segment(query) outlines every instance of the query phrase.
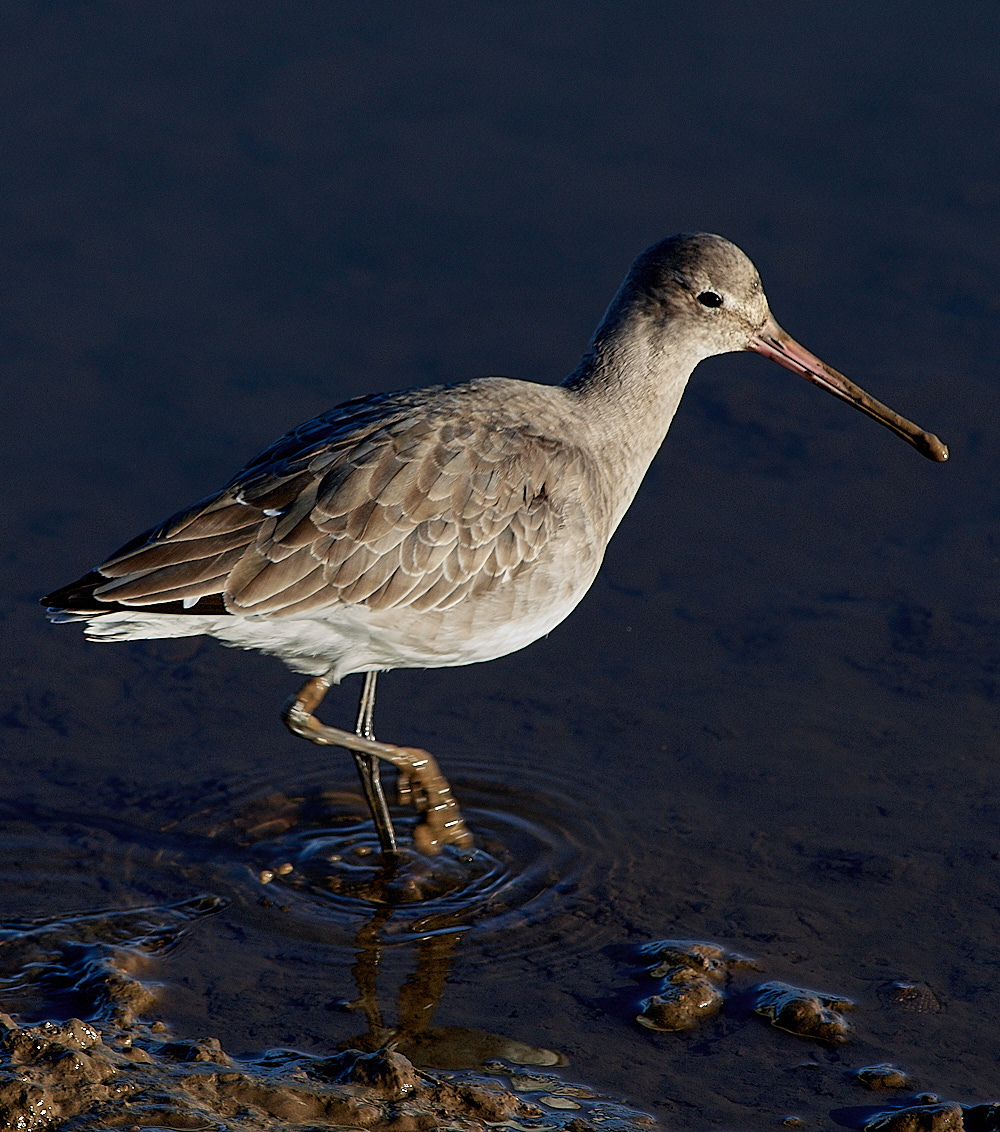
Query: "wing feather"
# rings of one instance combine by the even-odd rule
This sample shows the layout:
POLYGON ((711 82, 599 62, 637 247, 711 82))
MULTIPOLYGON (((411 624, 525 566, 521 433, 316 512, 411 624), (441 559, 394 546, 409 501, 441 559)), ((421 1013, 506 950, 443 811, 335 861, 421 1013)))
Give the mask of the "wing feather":
POLYGON ((247 545, 247 527, 215 536, 196 539, 180 539, 154 542, 122 558, 113 559, 103 565, 102 571, 108 578, 116 578, 150 571, 167 566, 216 558, 221 552, 247 545))
POLYGON ((349 544, 353 547, 352 552, 339 567, 326 566, 325 575, 329 584, 339 590, 351 587, 379 560, 379 556, 367 547, 350 540, 349 544))
POLYGON ((230 612, 273 617, 303 616, 339 604, 362 604, 374 609, 446 610, 478 590, 506 583, 532 567, 564 522, 562 478, 572 465, 587 474, 579 452, 509 416, 501 394, 475 397, 477 383, 352 401, 288 434, 254 460, 225 488, 125 546, 102 565, 85 592, 91 604, 132 608, 212 595, 230 612))
POLYGON ((325 591, 327 584, 323 574, 323 567, 314 561, 312 570, 283 589, 278 589, 270 596, 240 606, 244 612, 254 614, 267 614, 277 610, 284 610, 325 591))
POLYGON ((110 581, 94 590, 95 596, 126 604, 176 600, 177 591, 184 590, 186 595, 218 592, 218 588, 204 588, 203 583, 210 583, 227 576, 243 555, 243 549, 239 547, 224 553, 190 562, 177 563, 137 574, 131 574, 110 581))
POLYGON ((200 505, 167 522, 157 534, 163 539, 195 539, 206 538, 239 530, 249 530, 255 527, 260 518, 257 512, 236 502, 232 495, 224 493, 218 497, 213 497, 204 505, 200 505))
POLYGON ((248 609, 285 592, 303 579, 317 570, 322 571, 322 565, 307 549, 303 549, 278 561, 266 559, 262 568, 236 591, 232 590, 232 595, 242 609, 248 609))

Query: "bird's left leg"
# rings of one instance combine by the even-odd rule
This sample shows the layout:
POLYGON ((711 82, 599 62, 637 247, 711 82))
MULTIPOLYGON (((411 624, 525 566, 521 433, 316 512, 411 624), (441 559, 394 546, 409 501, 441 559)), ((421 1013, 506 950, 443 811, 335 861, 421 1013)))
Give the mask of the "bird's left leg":
POLYGON ((331 685, 324 677, 313 677, 284 707, 282 719, 292 732, 317 744, 341 746, 351 751, 382 758, 396 766, 416 788, 411 791, 414 803, 423 816, 414 831, 414 845, 423 853, 436 854, 444 844, 453 844, 460 848, 471 848, 473 841, 449 787, 433 757, 425 750, 396 746, 323 724, 313 714, 331 685))
MULTIPOLYGON (((392 856, 397 853, 396 839, 379 775, 378 761, 375 755, 351 751, 358 771, 364 794, 374 821, 383 854, 392 856)), ((360 700, 355 733, 367 739, 374 739, 373 726, 373 716, 377 670, 365 672, 363 687, 360 700)))

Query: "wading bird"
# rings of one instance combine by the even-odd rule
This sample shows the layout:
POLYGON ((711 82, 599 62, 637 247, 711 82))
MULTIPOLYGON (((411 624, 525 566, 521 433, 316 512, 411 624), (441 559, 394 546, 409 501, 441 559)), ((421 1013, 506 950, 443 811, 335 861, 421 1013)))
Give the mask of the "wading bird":
POLYGON ((224 488, 134 538, 85 577, 43 598, 53 621, 84 621, 89 640, 112 641, 208 634, 227 645, 271 653, 310 679, 285 708, 284 720, 295 734, 352 750, 384 854, 396 852, 395 835, 377 771, 380 757, 400 767, 400 790, 424 815, 413 836, 418 849, 433 853, 442 843, 472 844, 446 782, 426 752, 374 741, 372 725, 376 675, 382 669, 462 665, 496 658, 524 647, 554 629, 579 603, 596 576, 608 544, 667 431, 694 367, 709 356, 748 349, 769 357, 872 416, 934 461, 948 459, 945 445, 878 402, 794 341, 771 316, 757 270, 744 253, 719 235, 697 234, 669 237, 637 257, 576 370, 557 387, 497 377, 357 398, 331 410, 287 433, 240 471, 224 488), (323 725, 313 715, 328 688, 350 673, 365 673, 355 733, 323 725))

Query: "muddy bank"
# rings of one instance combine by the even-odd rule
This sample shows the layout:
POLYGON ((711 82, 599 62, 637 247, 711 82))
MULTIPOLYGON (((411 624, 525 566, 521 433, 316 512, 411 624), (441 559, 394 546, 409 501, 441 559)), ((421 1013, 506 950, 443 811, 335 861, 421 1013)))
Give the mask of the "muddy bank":
MULTIPOLYGON (((482 1072, 444 1073, 419 1068, 396 1048, 348 1049, 321 1057, 287 1049, 270 1050, 255 1058, 232 1058, 214 1037, 190 1040, 174 1036, 156 1015, 155 984, 149 983, 155 956, 173 948, 193 921, 220 911, 225 902, 206 895, 171 907, 93 913, 0 929, 0 974, 4 1006, 51 1010, 72 1003, 84 1016, 30 1023, 0 1012, 0 1127, 29 1132, 68 1127, 84 1130, 119 1128, 229 1129, 241 1132, 322 1127, 412 1132, 445 1127, 471 1132, 489 1127, 595 1130, 651 1130, 655 1123, 643 1114, 598 1097, 593 1091, 550 1074, 529 1073, 509 1062, 486 1060, 482 1072)), ((529 1064, 552 1063, 557 1055, 514 1043, 489 1045, 490 1035, 479 1035, 479 1050, 524 1057, 529 1064)), ((467 1057, 477 1034, 425 1034, 425 1043, 461 1047, 467 1057)))

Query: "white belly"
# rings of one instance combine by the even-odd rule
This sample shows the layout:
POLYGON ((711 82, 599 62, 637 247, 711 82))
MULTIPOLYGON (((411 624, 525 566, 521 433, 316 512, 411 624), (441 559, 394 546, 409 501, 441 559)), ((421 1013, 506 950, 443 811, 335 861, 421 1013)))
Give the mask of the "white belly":
POLYGON ((404 608, 373 613, 363 605, 337 605, 313 617, 277 618, 230 616, 165 615, 146 612, 114 612, 88 618, 86 636, 93 641, 164 638, 206 634, 231 647, 254 649, 279 657, 295 672, 328 676, 334 683, 351 673, 373 669, 447 667, 487 661, 518 650, 550 632, 575 608, 591 582, 584 585, 511 616, 507 603, 464 602, 446 612, 420 612, 404 608))

